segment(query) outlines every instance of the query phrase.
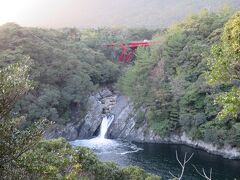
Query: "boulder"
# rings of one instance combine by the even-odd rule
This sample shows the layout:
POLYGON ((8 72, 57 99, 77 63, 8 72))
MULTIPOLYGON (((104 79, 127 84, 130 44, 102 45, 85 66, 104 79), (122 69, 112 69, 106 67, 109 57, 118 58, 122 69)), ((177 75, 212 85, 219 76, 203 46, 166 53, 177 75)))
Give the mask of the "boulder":
POLYGON ((114 94, 107 88, 105 88, 99 91, 99 96, 100 94, 101 98, 104 98, 112 96, 114 94))

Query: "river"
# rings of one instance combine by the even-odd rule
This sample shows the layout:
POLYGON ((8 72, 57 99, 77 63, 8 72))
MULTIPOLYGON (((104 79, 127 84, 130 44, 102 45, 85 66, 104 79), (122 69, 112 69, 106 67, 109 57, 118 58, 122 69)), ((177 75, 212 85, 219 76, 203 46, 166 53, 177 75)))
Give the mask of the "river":
POLYGON ((212 167, 212 180, 229 180, 240 179, 240 160, 229 160, 217 155, 210 154, 203 150, 190 147, 185 145, 167 144, 136 143, 124 142, 125 141, 106 139, 105 136, 108 128, 112 121, 113 117, 104 118, 101 125, 100 132, 99 136, 91 139, 79 140, 72 141, 71 144, 78 146, 85 146, 91 148, 98 156, 102 161, 112 161, 120 165, 120 166, 135 165, 139 166, 151 173, 156 174, 161 176, 165 179, 169 179, 171 177, 169 171, 176 175, 180 172, 180 166, 176 159, 176 150, 178 153, 180 161, 183 159, 185 152, 189 156, 194 153, 193 157, 186 166, 186 169, 184 174, 183 179, 190 180, 202 180, 203 178, 198 175, 192 165, 193 163, 200 171, 203 167, 208 175, 212 167))

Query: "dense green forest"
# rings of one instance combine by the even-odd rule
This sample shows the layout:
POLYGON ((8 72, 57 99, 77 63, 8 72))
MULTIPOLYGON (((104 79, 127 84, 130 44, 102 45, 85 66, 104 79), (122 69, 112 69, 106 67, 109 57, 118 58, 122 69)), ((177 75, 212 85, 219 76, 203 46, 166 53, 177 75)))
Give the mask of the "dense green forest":
POLYGON ((159 180, 160 177, 146 173, 143 169, 133 166, 121 168, 114 163, 106 162, 102 162, 97 158, 95 154, 88 149, 80 147, 76 148, 71 145, 63 139, 58 139, 46 141, 41 138, 45 130, 52 123, 48 120, 44 119, 44 116, 39 120, 24 128, 22 125, 24 121, 24 116, 13 117, 12 110, 16 103, 19 99, 28 95, 28 92, 34 88, 35 83, 30 79, 29 74, 32 68, 30 57, 20 54, 16 56, 18 62, 8 65, 0 70, 0 123, 0 134, 1 138, 0 145, 0 175, 1 179, 69 179, 73 180, 76 179, 120 179, 138 179, 159 180))
MULTIPOLYGON (((110 60, 116 58, 104 45, 109 42, 130 40, 134 39, 151 39, 152 35, 155 31, 144 29, 124 30, 118 29, 102 29, 96 30, 92 29, 80 31, 76 29, 67 28, 59 30, 32 28, 25 28, 15 24, 9 23, 0 27, 0 64, 1 68, 0 75, 0 100, 1 104, 0 111, 0 134, 1 138, 0 145, 0 177, 4 179, 80 179, 78 178, 93 179, 160 179, 160 177, 149 174, 142 169, 134 166, 122 168, 113 163, 104 163, 97 159, 96 155, 88 149, 84 148, 75 148, 63 139, 47 141, 41 139, 45 130, 53 123, 64 125, 68 122, 73 122, 84 116, 87 110, 87 102, 89 95, 95 91, 98 87, 107 85, 116 82, 121 72, 122 66, 110 60)), ((115 54, 119 53, 117 48, 115 54)))
POLYGON ((32 90, 17 103, 14 110, 14 114, 18 114, 25 115, 26 119, 26 125, 41 118, 46 118, 59 124, 65 124, 83 117, 86 113, 88 96, 100 86, 110 84, 115 82, 120 74, 121 67, 112 60, 115 59, 119 49, 116 49, 115 56, 112 50, 108 49, 104 46, 107 43, 126 40, 145 39, 151 39, 152 35, 155 31, 144 29, 133 29, 129 30, 113 29, 103 29, 95 30, 91 29, 81 31, 74 29, 49 30, 36 28, 27 28, 21 27, 15 24, 7 24, 0 27, 0 58, 1 56, 0 66, 4 67, 9 64, 19 61, 24 56, 29 57, 31 62, 30 79, 34 81, 34 89, 32 90))
POLYGON ((240 63, 240 44, 239 40, 240 24, 240 12, 234 13, 228 9, 224 9, 218 12, 210 12, 203 10, 199 15, 191 15, 183 21, 173 25, 166 30, 126 29, 109 28, 80 30, 73 28, 66 28, 58 30, 22 27, 13 23, 6 24, 0 27, 0 137, 0 176, 4 179, 104 179, 137 179, 156 180, 162 178, 147 173, 140 168, 132 166, 123 168, 112 163, 102 162, 88 149, 80 147, 73 147, 63 139, 57 139, 48 141, 42 139, 43 132, 54 122, 63 125, 83 117, 88 109, 88 97, 102 86, 114 85, 133 101, 137 114, 139 126, 146 119, 150 128, 162 136, 185 133, 194 139, 198 139, 222 146, 227 145, 234 147, 240 147, 240 121, 239 116, 240 108, 240 63), (114 62, 120 49, 109 50, 104 46, 110 42, 123 42, 143 39, 152 39, 159 43, 149 48, 138 48, 134 62, 127 64, 119 64, 114 62))
POLYGON ((24 55, 29 56, 32 62, 30 76, 35 82, 35 89, 26 95, 16 106, 15 113, 27 114, 25 115, 30 122, 40 118, 47 118, 53 121, 57 121, 63 124, 71 119, 69 108, 73 109, 77 107, 81 110, 80 115, 83 115, 86 109, 86 103, 88 96, 95 89, 97 85, 115 81, 117 77, 113 75, 118 73, 118 67, 106 59, 103 53, 96 51, 79 41, 80 36, 78 31, 70 30, 64 30, 64 32, 53 30, 48 30, 32 28, 23 28, 14 24, 6 24, 0 28, 1 50, 1 66, 3 67, 7 64, 17 61, 24 55))
POLYGON ((229 10, 226 9, 216 13, 211 13, 204 10, 198 15, 194 15, 189 17, 182 22, 175 24, 167 30, 164 35, 157 35, 153 38, 162 42, 149 50, 139 49, 135 66, 128 69, 127 73, 122 76, 118 83, 118 87, 134 101, 136 108, 143 107, 146 112, 139 112, 140 124, 142 119, 146 118, 150 127, 163 136, 167 136, 175 133, 180 134, 184 132, 194 139, 200 139, 218 145, 225 145, 240 146, 239 99, 239 17, 239 13, 232 17, 226 25, 224 25, 232 14, 229 10))

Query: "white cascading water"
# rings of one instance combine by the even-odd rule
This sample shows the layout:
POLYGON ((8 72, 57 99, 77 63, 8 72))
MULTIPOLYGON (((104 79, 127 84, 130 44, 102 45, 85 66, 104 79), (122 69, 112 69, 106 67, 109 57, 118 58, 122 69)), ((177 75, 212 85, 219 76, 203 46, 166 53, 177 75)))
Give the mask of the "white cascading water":
POLYGON ((100 131, 98 137, 98 138, 105 139, 105 136, 109 127, 111 124, 114 118, 114 116, 112 115, 107 117, 106 115, 102 120, 102 122, 100 127, 100 131))
POLYGON ((72 145, 77 146, 84 146, 90 148, 94 150, 99 154, 107 154, 112 153, 124 155, 124 154, 133 153, 138 151, 142 149, 140 147, 139 149, 136 145, 129 143, 124 143, 120 141, 117 141, 112 139, 108 139, 105 137, 107 133, 109 127, 113 121, 114 119, 114 115, 108 115, 110 116, 105 116, 102 120, 100 127, 99 135, 97 137, 90 139, 77 140, 70 142, 72 145))
POLYGON ((103 147, 101 146, 106 146, 118 144, 113 140, 105 138, 107 132, 109 127, 114 119, 114 115, 108 115, 110 116, 105 116, 102 120, 100 127, 99 135, 97 137, 90 139, 76 140, 71 142, 71 144, 75 145, 79 145, 88 146, 86 147, 97 149, 103 147))

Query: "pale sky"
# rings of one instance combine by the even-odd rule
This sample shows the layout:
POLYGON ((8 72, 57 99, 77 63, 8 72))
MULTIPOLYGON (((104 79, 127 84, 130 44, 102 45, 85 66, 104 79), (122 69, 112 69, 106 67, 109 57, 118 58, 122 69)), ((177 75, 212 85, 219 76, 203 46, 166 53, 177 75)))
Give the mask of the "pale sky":
POLYGON ((190 13, 195 13, 206 7, 212 9, 218 8, 224 3, 229 3, 240 7, 240 0, 0 0, 0 25, 9 22, 14 22, 22 26, 33 26, 54 28, 69 27, 88 27, 111 26, 131 26, 135 27, 144 26, 148 27, 155 26, 155 27, 168 26, 173 22, 183 18, 190 13))
MULTIPOLYGON (((80 25, 83 18, 79 17, 81 13, 83 16, 87 11, 91 11, 89 9, 92 5, 91 0, 0 0, 0 24, 8 22, 14 22, 24 26, 47 26, 51 27, 74 26, 78 26, 76 22, 78 20, 80 25)), ((95 3, 96 5, 96 0, 95 3)))
MULTIPOLYGON (((125 13, 124 10, 118 10, 117 7, 124 6, 128 4, 129 0, 0 0, 0 25, 9 22, 14 22, 23 26, 29 26, 52 27, 71 27, 92 26, 99 23, 99 21, 108 24, 110 23, 108 19, 114 18, 113 16, 120 16, 125 13)), ((145 0, 139 0, 142 1, 147 1, 145 0)))

